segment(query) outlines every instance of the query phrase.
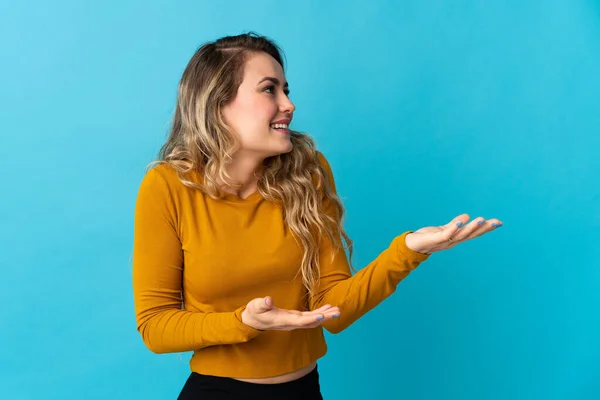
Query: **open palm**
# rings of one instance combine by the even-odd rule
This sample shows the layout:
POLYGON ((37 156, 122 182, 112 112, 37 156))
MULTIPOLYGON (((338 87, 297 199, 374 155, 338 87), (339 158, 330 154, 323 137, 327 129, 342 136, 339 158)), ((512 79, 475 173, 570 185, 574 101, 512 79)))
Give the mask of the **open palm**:
POLYGON ((470 218, 468 214, 461 214, 445 225, 437 226, 433 226, 421 228, 411 233, 406 236, 406 245, 411 249, 417 252, 428 254, 449 249, 459 244, 483 235, 502 226, 502 222, 495 218, 487 220, 482 217, 478 217, 468 223, 470 218))
POLYGON ((331 319, 339 317, 341 310, 328 304, 318 309, 310 311, 289 310, 276 307, 272 298, 268 296, 264 298, 257 298, 249 302, 242 314, 242 321, 248 325, 260 330, 291 330, 305 328, 314 328, 331 319))

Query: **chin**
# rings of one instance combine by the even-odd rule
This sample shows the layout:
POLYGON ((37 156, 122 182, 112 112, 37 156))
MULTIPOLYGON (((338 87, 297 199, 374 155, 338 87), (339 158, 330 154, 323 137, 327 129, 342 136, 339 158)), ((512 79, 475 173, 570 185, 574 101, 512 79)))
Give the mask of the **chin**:
POLYGON ((293 148, 291 147, 288 149, 277 151, 271 151, 265 158, 273 157, 278 156, 284 154, 290 153, 291 152, 293 148))
POLYGON ((272 156, 276 156, 281 154, 285 154, 291 152, 293 149, 293 145, 290 140, 286 145, 278 146, 278 148, 273 149, 269 152, 271 157, 272 156))
POLYGON ((286 146, 282 152, 282 154, 288 153, 292 151, 294 147, 293 148, 293 143, 292 145, 291 141, 290 141, 288 145, 286 146))

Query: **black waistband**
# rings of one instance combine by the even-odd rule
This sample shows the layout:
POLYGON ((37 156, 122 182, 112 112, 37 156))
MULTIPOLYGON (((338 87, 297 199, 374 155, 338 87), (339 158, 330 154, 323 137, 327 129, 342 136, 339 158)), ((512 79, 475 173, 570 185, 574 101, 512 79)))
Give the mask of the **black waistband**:
POLYGON ((303 398, 320 398, 320 389, 318 368, 316 366, 311 372, 304 376, 295 380, 287 382, 270 384, 243 382, 239 380, 227 377, 222 377, 200 374, 193 372, 188 379, 187 385, 189 390, 193 386, 195 391, 204 392, 202 391, 220 392, 252 398, 256 396, 264 396, 264 398, 295 398, 296 395, 305 394, 311 394, 311 397, 302 397, 303 398))

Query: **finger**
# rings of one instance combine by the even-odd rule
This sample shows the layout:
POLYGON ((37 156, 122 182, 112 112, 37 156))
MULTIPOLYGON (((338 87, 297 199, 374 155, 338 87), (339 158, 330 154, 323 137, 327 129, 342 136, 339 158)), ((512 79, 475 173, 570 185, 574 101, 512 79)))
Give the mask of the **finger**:
POLYGON ((299 315, 288 312, 282 314, 280 320, 277 325, 284 327, 282 328, 288 330, 293 329, 304 328, 316 323, 320 322, 323 318, 319 319, 319 315, 299 315))
POLYGON ((258 298, 254 300, 254 304, 258 313, 264 313, 274 308, 274 302, 271 296, 269 296, 262 298, 258 298))
POLYGON ((461 214, 454 218, 449 222, 441 227, 445 229, 447 229, 457 225, 460 221, 464 225, 470 218, 469 214, 464 213, 466 214, 461 214))
POLYGON ((329 309, 333 307, 329 304, 328 304, 314 310, 304 311, 303 312, 290 310, 288 311, 295 313, 295 314, 308 315, 308 316, 313 315, 316 313, 321 313, 328 310, 329 309))
POLYGON ((320 313, 316 313, 313 317, 315 316, 317 317, 315 323, 318 325, 334 318, 338 318, 340 314, 340 311, 338 307, 331 307, 331 308, 325 311, 320 313))
POLYGON ((334 308, 329 309, 331 310, 327 310, 324 314, 325 319, 339 318, 341 312, 339 308, 337 307, 334 308))
POLYGON ((339 310, 335 310, 331 311, 331 310, 323 314, 323 318, 308 326, 305 327, 307 328, 311 328, 319 326, 326 322, 327 322, 333 319, 338 318, 340 317, 340 313, 339 310))
POLYGON ((319 312, 313 311, 304 313, 300 316, 290 313, 286 316, 285 321, 286 325, 291 326, 295 328, 306 328, 320 325, 322 323, 335 318, 339 317, 340 311, 338 307, 331 307, 325 311, 319 312))
POLYGON ((321 313, 325 320, 326 319, 330 319, 340 315, 340 309, 337 307, 331 307, 331 308, 321 313))
POLYGON ((327 307, 322 307, 318 309, 311 311, 306 311, 302 313, 305 316, 310 316, 315 317, 331 315, 338 313, 339 313, 339 308, 328 305, 327 307))
POLYGON ((488 221, 486 221, 476 230, 469 235, 467 236, 465 240, 468 240, 473 239, 491 231, 497 229, 503 225, 502 222, 496 219, 492 219, 488 221))
POLYGON ((310 312, 323 312, 333 307, 329 304, 327 304, 317 309, 309 311, 310 312))
POLYGON ((455 218, 447 224, 442 226, 443 229, 442 234, 442 240, 445 241, 449 239, 454 237, 461 228, 465 224, 467 223, 470 217, 468 214, 461 214, 455 218))
POLYGON ((478 232, 480 232, 486 228, 485 223, 485 219, 482 217, 478 217, 474 219, 474 220, 460 228, 457 232, 452 238, 454 242, 459 242, 467 240, 478 232))
POLYGON ((332 307, 331 305, 327 305, 312 311, 286 310, 281 310, 283 311, 291 313, 297 315, 309 315, 307 316, 315 315, 318 313, 322 313, 326 311, 332 307))
POLYGON ((305 311, 304 310, 303 315, 313 315, 316 313, 321 313, 328 310, 332 308, 333 307, 329 304, 326 304, 317 309, 313 310, 305 311))

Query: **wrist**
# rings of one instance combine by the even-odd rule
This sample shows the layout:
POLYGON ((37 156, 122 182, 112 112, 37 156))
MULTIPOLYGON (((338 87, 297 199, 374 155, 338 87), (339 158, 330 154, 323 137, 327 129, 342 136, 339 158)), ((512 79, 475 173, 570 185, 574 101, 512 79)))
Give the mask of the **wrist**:
POLYGON ((261 331, 265 331, 263 330, 258 328, 253 325, 251 321, 253 321, 247 308, 246 308, 242 311, 241 315, 241 319, 242 323, 256 330, 261 331))
POLYGON ((418 253, 427 254, 427 250, 426 249, 422 249, 416 246, 415 245, 413 240, 414 232, 410 232, 406 234, 404 239, 405 245, 409 250, 413 251, 418 253))
POLYGON ((248 313, 247 307, 246 309, 245 307, 241 314, 241 322, 245 324, 251 326, 248 323, 249 318, 248 313))
POLYGON ((420 258, 425 257, 429 257, 432 253, 431 249, 422 248, 415 243, 414 237, 415 233, 411 231, 409 231, 400 237, 404 236, 402 243, 404 248, 409 252, 415 256, 420 258))

